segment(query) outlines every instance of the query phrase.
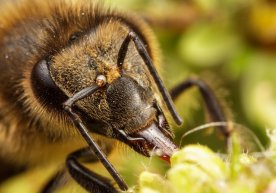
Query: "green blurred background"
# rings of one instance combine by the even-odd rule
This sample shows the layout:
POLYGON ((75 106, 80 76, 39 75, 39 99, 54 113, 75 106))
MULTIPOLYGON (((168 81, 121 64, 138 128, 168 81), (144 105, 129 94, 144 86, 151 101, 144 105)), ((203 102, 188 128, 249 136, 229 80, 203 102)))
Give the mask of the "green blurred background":
MULTIPOLYGON (((193 75, 203 79, 211 86, 222 103, 231 121, 243 125, 241 136, 245 142, 252 140, 248 130, 253 130, 266 148, 270 144, 266 136, 266 129, 276 129, 276 85, 276 1, 269 0, 160 0, 110 0, 105 3, 121 10, 135 12, 143 17, 149 22, 157 36, 161 48, 164 67, 161 73, 168 88, 172 87, 181 81, 193 75)), ((134 186, 141 171, 147 170, 163 174, 169 166, 156 158, 144 158, 130 150, 119 148, 111 156, 111 160, 130 186, 134 186)), ((176 143, 180 143, 181 136, 187 131, 205 123, 207 119, 202 99, 196 89, 191 89, 190 91, 182 95, 176 103, 177 108, 184 120, 184 125, 180 128, 173 125, 173 129, 176 134, 176 143)), ((51 166, 42 169, 38 168, 12 179, 0 188, 0 193, 37 192, 42 184, 55 172, 56 166, 51 166)), ((223 151, 225 145, 221 136, 209 129, 188 136, 183 139, 181 146, 191 143, 198 143, 205 144, 217 151, 223 151)), ((61 192, 82 192, 81 188, 73 181, 61 192)), ((89 166, 108 176, 102 166, 98 164, 89 166)))

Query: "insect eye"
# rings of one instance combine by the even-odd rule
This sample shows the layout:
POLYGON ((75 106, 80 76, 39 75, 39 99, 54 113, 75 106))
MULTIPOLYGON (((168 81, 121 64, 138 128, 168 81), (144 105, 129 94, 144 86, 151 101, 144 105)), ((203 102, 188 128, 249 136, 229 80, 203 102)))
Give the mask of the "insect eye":
POLYGON ((31 76, 31 82, 33 91, 35 95, 40 102, 45 105, 46 104, 51 105, 51 107, 60 109, 61 108, 62 108, 61 104, 67 99, 67 97, 60 89, 55 83, 51 76, 49 66, 51 62, 52 57, 50 56, 45 59, 40 60, 33 68, 31 76))
POLYGON ((81 33, 80 32, 76 32, 72 34, 69 39, 69 43, 72 43, 78 39, 81 35, 81 33))

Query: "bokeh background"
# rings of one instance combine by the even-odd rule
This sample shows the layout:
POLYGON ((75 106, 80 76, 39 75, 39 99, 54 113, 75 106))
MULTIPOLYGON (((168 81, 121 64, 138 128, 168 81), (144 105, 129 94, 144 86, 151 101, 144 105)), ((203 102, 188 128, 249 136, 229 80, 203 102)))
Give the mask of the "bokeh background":
MULTIPOLYGON (((265 148, 269 143, 266 133, 267 129, 276 129, 276 15, 276 1, 272 0, 154 0, 108 0, 105 4, 122 10, 134 12, 145 18, 152 27, 156 35, 162 51, 162 60, 164 65, 161 74, 168 89, 185 79, 196 76, 206 81, 213 89, 222 104, 229 119, 235 123, 233 127, 241 131, 240 134, 245 143, 253 141, 249 130, 254 132, 265 148)), ((117 148, 110 157, 111 160, 130 186, 135 186, 140 172, 144 170, 152 171, 164 175, 169 166, 156 158, 144 158, 130 150, 123 148, 117 148)), ((176 102, 177 108, 185 122, 181 128, 171 124, 176 135, 176 143, 180 144, 181 136, 187 131, 205 123, 209 120, 201 97, 195 88, 182 95, 176 102)), ((0 193, 33 192, 38 192, 40 188, 54 172, 57 167, 52 165, 45 168, 37 168, 12 179, 0 187, 0 193)), ((197 132, 186 137, 181 141, 181 146, 192 143, 198 143, 205 144, 217 151, 223 152, 225 145, 221 136, 211 128, 203 131, 197 132)), ((83 192, 76 183, 70 181, 62 192, 74 191, 83 192)), ((100 164, 88 166, 107 176, 108 175, 100 164)))

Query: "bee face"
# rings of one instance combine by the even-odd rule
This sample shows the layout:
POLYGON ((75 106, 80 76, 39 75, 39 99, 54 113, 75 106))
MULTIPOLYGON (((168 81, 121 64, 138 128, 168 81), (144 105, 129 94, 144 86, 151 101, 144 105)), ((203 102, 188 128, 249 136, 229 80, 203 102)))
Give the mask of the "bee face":
MULTIPOLYGON (((127 142, 117 131, 121 131, 128 135, 140 136, 136 133, 158 124, 158 113, 156 107, 156 102, 149 73, 144 63, 133 42, 129 44, 122 64, 118 63, 119 54, 123 43, 129 32, 133 29, 124 22, 114 18, 108 19, 104 19, 94 27, 83 32, 73 31, 81 22, 81 18, 77 19, 80 23, 74 23, 72 27, 66 31, 66 26, 58 31, 62 34, 48 32, 47 37, 53 42, 53 46, 46 45, 52 49, 56 44, 61 45, 65 42, 63 35, 68 34, 67 44, 61 50, 56 46, 57 51, 47 55, 35 65, 33 69, 32 78, 33 89, 37 96, 46 100, 42 101, 46 107, 55 100, 61 104, 65 101, 64 99, 72 96, 81 90, 96 84, 99 77, 104 77, 105 85, 91 95, 84 98, 77 102, 74 108, 81 116, 90 131, 127 142), (38 82, 45 73, 51 85, 41 86, 38 82), (46 93, 54 93, 49 99, 45 99, 46 93), (51 40, 53 36, 57 39, 55 41, 51 40), (49 91, 49 87, 55 89, 49 91), (41 89, 43 87, 47 88, 41 89)), ((132 147, 144 155, 148 155, 155 146, 154 144, 140 143, 127 143, 132 147)), ((47 24, 47 26, 53 26, 53 24, 47 24)), ((45 80, 40 83, 45 84, 45 80)), ((169 150, 169 155, 173 150, 169 150)), ((163 129, 168 130, 165 126, 163 129)), ((169 124, 162 124, 167 126, 169 124)), ((153 128, 158 129, 158 127, 153 128)))
POLYGON ((52 56, 48 63, 50 73, 52 78, 55 83, 68 97, 85 88, 96 84, 96 78, 101 75, 106 79, 107 85, 94 94, 78 102, 77 108, 95 121, 106 123, 109 128, 125 129, 130 132, 146 124, 148 119, 153 116, 154 111, 145 112, 145 109, 150 109, 153 103, 153 94, 151 90, 148 74, 144 66, 141 58, 133 45, 131 45, 126 56, 126 59, 120 70, 117 64, 119 50, 122 43, 127 34, 127 27, 115 22, 103 23, 99 28, 77 38, 67 47, 60 52, 52 56), (107 33, 111 30, 114 33, 107 33), (140 114, 144 118, 139 118, 140 114), (138 117, 139 122, 135 121, 138 117))

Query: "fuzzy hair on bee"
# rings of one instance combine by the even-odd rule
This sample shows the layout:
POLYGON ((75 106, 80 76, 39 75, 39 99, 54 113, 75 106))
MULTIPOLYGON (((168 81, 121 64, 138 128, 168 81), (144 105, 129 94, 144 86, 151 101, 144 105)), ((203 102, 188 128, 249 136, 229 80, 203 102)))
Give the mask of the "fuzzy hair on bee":
MULTIPOLYGON (((14 168, 26 168, 45 163, 66 161, 66 165, 71 176, 83 187, 90 192, 118 192, 107 179, 101 178, 102 183, 99 184, 97 175, 80 165, 78 158, 89 157, 90 162, 100 160, 104 165, 122 190, 126 190, 127 186, 103 154, 111 151, 114 141, 121 141, 143 155, 150 156, 152 151, 156 151, 161 158, 167 160, 177 148, 172 141, 173 135, 163 111, 169 111, 177 122, 181 123, 174 108, 172 101, 159 76, 156 69, 160 69, 159 60, 159 50, 154 36, 149 26, 141 19, 135 15, 107 8, 99 2, 92 0, 71 0, 45 1, 17 0, 13 1, 0 1, 0 83, 0 161, 14 168)), ((207 106, 214 120, 224 120, 224 117, 208 87, 197 80, 189 80, 173 90, 173 98, 188 87, 195 85, 201 87, 207 99, 207 106)), ((52 187, 50 182, 43 192, 49 192, 52 187)))

